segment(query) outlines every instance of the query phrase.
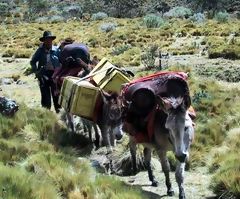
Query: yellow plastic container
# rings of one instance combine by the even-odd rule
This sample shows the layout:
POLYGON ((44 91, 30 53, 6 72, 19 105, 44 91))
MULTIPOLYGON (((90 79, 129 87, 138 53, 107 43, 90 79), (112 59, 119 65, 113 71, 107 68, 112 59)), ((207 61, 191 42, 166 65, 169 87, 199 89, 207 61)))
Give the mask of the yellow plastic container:
POLYGON ((103 68, 104 68, 105 64, 108 62, 107 58, 103 57, 105 58, 102 58, 100 61, 93 69, 90 73, 91 74, 95 73, 103 68))
POLYGON ((117 70, 113 70, 110 74, 106 76, 100 81, 99 80, 99 85, 101 89, 108 92, 109 91, 120 93, 122 86, 122 84, 128 83, 130 80, 123 74, 117 70))
POLYGON ((117 70, 118 68, 115 66, 105 58, 103 58, 94 68, 90 73, 91 76, 92 74, 92 79, 98 87, 108 92, 109 91, 115 92, 119 93, 121 89, 121 85, 130 81, 124 74, 117 70))
POLYGON ((84 117, 93 121, 96 116, 95 113, 97 101, 102 99, 101 98, 100 89, 96 87, 87 81, 83 81, 77 82, 79 78, 72 77, 68 77, 64 79, 64 80, 59 101, 61 106, 71 113, 78 116, 84 117))

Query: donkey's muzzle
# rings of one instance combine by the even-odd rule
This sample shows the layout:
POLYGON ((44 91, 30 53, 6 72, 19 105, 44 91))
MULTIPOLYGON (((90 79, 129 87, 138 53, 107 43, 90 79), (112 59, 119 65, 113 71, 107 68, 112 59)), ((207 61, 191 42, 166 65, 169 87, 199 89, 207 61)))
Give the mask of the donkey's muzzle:
POLYGON ((121 140, 123 136, 122 134, 116 134, 115 136, 117 140, 121 140))
POLYGON ((184 153, 178 156, 176 154, 176 158, 182 163, 184 163, 186 159, 187 155, 184 153))

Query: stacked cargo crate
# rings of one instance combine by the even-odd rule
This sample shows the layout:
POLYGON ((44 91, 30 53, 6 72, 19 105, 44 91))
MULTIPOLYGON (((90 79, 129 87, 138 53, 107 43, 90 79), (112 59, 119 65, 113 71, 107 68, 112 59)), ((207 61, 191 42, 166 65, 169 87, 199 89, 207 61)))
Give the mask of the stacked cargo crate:
POLYGON ((88 119, 94 121, 96 117, 96 110, 102 102, 101 90, 108 92, 115 92, 120 93, 122 85, 130 81, 126 75, 118 68, 112 64, 105 58, 103 58, 94 69, 93 69, 89 75, 84 78, 68 77, 65 78, 61 90, 59 101, 60 105, 66 110, 71 113, 88 119))

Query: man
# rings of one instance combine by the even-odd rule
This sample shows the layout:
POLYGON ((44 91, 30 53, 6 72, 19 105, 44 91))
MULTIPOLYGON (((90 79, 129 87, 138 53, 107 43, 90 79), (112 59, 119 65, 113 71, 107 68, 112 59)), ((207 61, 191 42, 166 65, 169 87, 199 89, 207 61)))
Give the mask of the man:
POLYGON ((64 45, 60 45, 62 46, 61 52, 59 54, 59 60, 61 64, 62 65, 60 69, 56 70, 56 71, 53 76, 53 78, 56 84, 58 89, 57 88, 56 96, 58 96, 63 82, 64 77, 69 76, 83 77, 87 75, 90 71, 89 65, 90 61, 90 56, 88 47, 84 44, 80 43, 72 43, 68 44, 68 43, 63 46, 64 45))
POLYGON ((58 104, 58 98, 54 95, 55 87, 52 77, 54 70, 60 66, 60 64, 58 56, 57 47, 53 46, 53 40, 57 38, 56 37, 55 35, 54 37, 50 31, 44 31, 43 36, 39 39, 42 43, 33 56, 30 62, 32 69, 32 70, 35 74, 37 79, 39 80, 39 84, 41 95, 41 103, 42 107, 44 107, 48 109, 51 109, 51 96, 52 96, 54 107, 56 112, 58 113, 59 111, 60 106, 58 104))

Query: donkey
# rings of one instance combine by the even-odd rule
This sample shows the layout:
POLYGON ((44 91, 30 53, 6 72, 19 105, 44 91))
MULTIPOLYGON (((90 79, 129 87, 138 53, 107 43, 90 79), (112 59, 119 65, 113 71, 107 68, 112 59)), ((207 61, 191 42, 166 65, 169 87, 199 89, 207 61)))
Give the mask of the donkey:
POLYGON ((112 152, 112 147, 115 147, 116 143, 116 140, 120 140, 123 136, 122 125, 122 104, 120 96, 116 93, 115 92, 111 93, 108 93, 103 91, 102 93, 103 99, 103 105, 101 114, 97 122, 98 125, 101 131, 102 138, 103 142, 103 146, 107 146, 108 152, 112 152))
MULTIPOLYGON (((164 93, 154 93, 154 106, 151 113, 152 125, 152 129, 147 129, 152 131, 152 138, 145 143, 142 143, 144 147, 144 159, 150 181, 152 182, 152 186, 159 186, 153 174, 151 166, 151 155, 152 149, 156 150, 160 160, 165 177, 165 181, 167 188, 167 195, 172 196, 174 193, 170 180, 169 174, 170 170, 170 166, 166 155, 167 151, 172 150, 179 162, 178 163, 175 175, 179 190, 179 199, 185 199, 185 194, 183 184, 185 163, 188 158, 190 145, 193 139, 194 134, 193 123, 188 113, 188 109, 191 104, 189 94, 186 95, 186 89, 187 85, 184 86, 181 81, 167 81, 165 86, 166 86, 164 93)), ((123 130, 129 134, 130 138, 130 150, 132 158, 132 163, 133 171, 137 172, 136 159, 136 146, 138 142, 137 137, 136 124, 135 126, 128 122, 124 121, 123 130)), ((138 98, 143 103, 148 103, 148 94, 143 93, 145 100, 138 98)))
MULTIPOLYGON (((116 93, 109 93, 102 91, 101 93, 103 101, 102 107, 96 122, 93 122, 86 119, 83 119, 82 121, 88 131, 90 140, 92 141, 91 126, 91 124, 94 128, 95 136, 96 139, 94 143, 95 143, 96 148, 99 148, 101 144, 102 145, 107 147, 108 152, 111 152, 113 147, 116 145, 116 140, 120 140, 123 137, 122 126, 121 116, 122 112, 121 101, 118 94, 116 93), (96 127, 98 126, 99 128, 96 127), (99 131, 100 128, 100 133, 99 131)), ((71 128, 72 132, 75 132, 75 128, 71 114, 67 113, 67 123, 70 128, 71 128)))

